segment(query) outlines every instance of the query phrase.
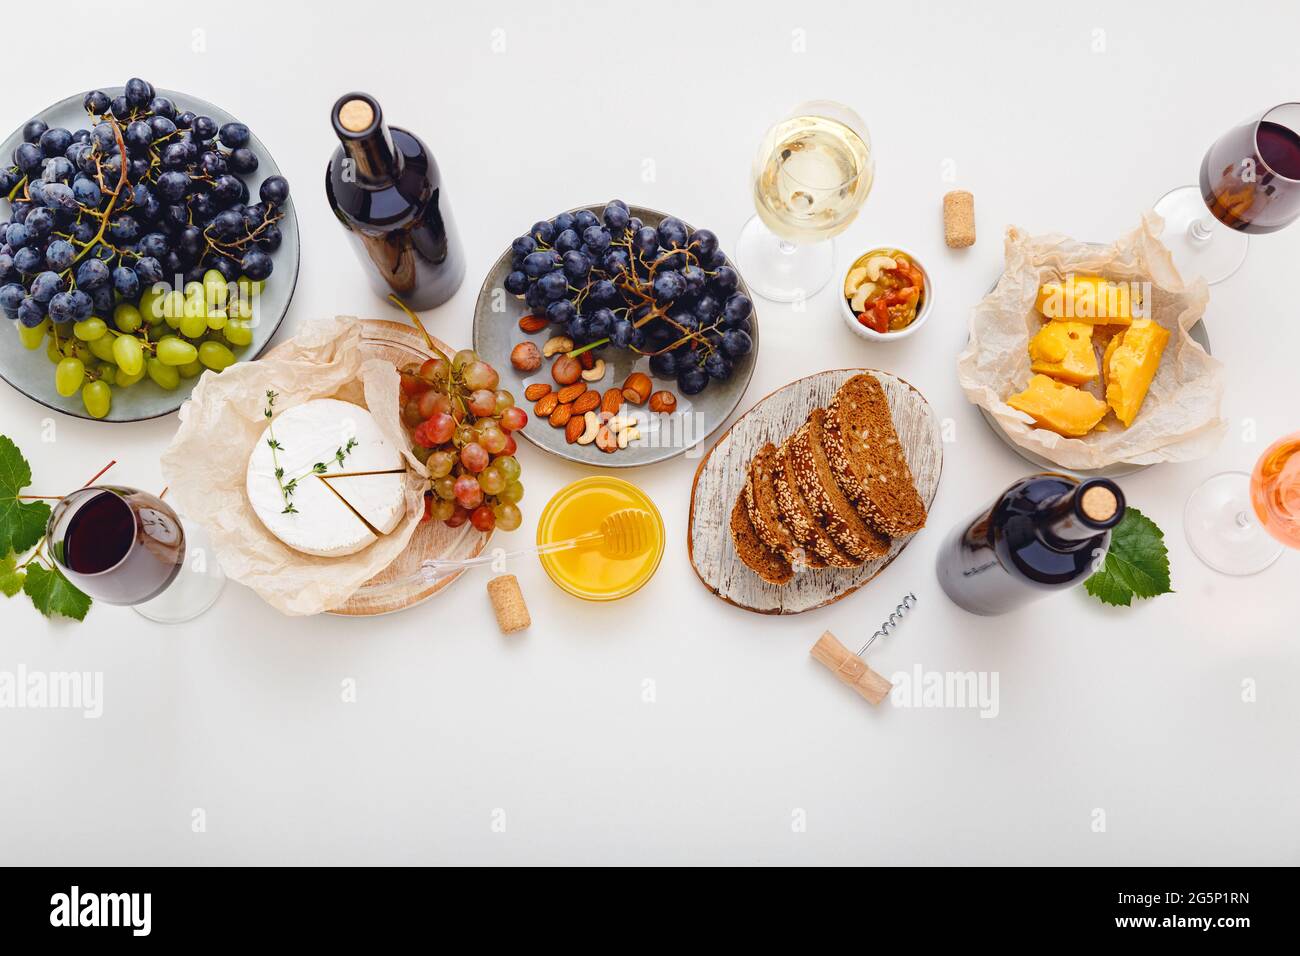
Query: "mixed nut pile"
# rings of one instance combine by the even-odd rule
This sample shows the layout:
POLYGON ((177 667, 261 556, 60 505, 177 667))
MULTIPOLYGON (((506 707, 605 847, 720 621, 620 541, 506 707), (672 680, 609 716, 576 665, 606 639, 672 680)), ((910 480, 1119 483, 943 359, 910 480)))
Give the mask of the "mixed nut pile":
MULTIPOLYGON (((624 412, 624 405, 646 406, 651 413, 670 414, 677 409, 677 397, 669 390, 654 391, 650 377, 644 372, 632 372, 620 387, 598 388, 608 371, 605 361, 584 348, 576 348, 570 336, 556 335, 547 340, 540 348, 532 341, 519 342, 511 352, 511 365, 522 374, 535 373, 549 358, 553 383, 536 382, 526 386, 525 399, 534 402, 534 416, 548 421, 552 427, 563 429, 567 443, 583 445, 595 444, 602 452, 611 453, 627 447, 641 437, 636 418, 624 412)), ((532 334, 545 327, 548 321, 526 314, 519 321, 520 330, 532 334)))

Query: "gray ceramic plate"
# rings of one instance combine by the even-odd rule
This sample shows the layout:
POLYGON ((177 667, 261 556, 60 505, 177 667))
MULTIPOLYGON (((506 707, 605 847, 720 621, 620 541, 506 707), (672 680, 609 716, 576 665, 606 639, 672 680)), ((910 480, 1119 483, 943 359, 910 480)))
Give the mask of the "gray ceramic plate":
MULTIPOLYGON (((979 410, 992 431, 1012 450, 1023 459, 1046 471, 1065 472, 1083 477, 1102 477, 1114 479, 1121 478, 1144 470, 1152 465, 1117 464, 1101 469, 1085 470, 1067 469, 1043 457, 1031 452, 1012 441, 988 411, 980 405, 979 410)), ((1190 337, 1204 348, 1207 354, 1212 354, 1207 330, 1203 319, 1189 330, 1190 337)), ((989 294, 996 288, 998 279, 989 287, 989 294)))
MULTIPOLYGON (((703 392, 695 396, 679 395, 675 382, 651 377, 655 390, 671 390, 678 398, 677 412, 670 416, 649 413, 646 407, 624 406, 622 413, 636 416, 642 441, 613 453, 602 452, 593 445, 567 444, 564 430, 532 416, 532 403, 522 399, 526 385, 536 382, 552 383, 549 360, 535 372, 522 375, 512 367, 509 356, 516 343, 531 339, 540 347, 553 333, 548 329, 533 335, 524 334, 518 327, 519 318, 530 311, 520 299, 504 291, 503 283, 510 270, 511 252, 508 247, 486 276, 475 309, 473 346, 483 359, 499 371, 503 385, 531 415, 522 435, 534 445, 568 460, 609 468, 632 467, 668 460, 703 442, 725 422, 741 401, 752 375, 759 344, 759 323, 756 309, 751 318, 753 349, 735 364, 733 376, 723 384, 712 380, 703 392)), ((621 385, 634 370, 648 372, 649 359, 628 351, 605 347, 598 352, 607 364, 605 378, 589 385, 601 391, 621 385)), ((630 205, 631 214, 647 225, 656 225, 670 214, 630 205)), ((604 204, 571 209, 573 213, 585 207, 599 216, 604 204)), ((741 276, 737 290, 754 299, 741 276)))
MULTIPOLYGON (((263 352, 286 315, 299 273, 299 231, 292 198, 280 223, 284 241, 273 255, 274 271, 260 296, 253 342, 235 354, 240 361, 256 358, 263 352)), ((78 394, 65 399, 55 391, 53 369, 42 348, 30 351, 23 347, 8 319, 0 319, 0 377, 25 395, 50 409, 90 420, 78 394)), ((165 391, 147 377, 126 389, 113 388, 111 411, 103 421, 121 422, 145 420, 175 412, 188 397, 197 379, 185 380, 173 391, 165 391)), ((90 126, 90 119, 83 107, 85 92, 74 95, 34 115, 52 127, 63 127, 73 131, 90 126)), ((179 108, 212 117, 219 125, 237 120, 231 114, 197 97, 159 88, 158 95, 169 97, 179 108)), ((259 168, 246 181, 254 197, 264 179, 281 172, 263 143, 253 134, 249 146, 259 158, 259 168)), ((22 140, 21 126, 0 145, 0 157, 5 163, 22 140)), ((121 94, 122 87, 101 87, 111 97, 121 94)), ((9 209, 6 201, 3 215, 7 221, 9 209)))

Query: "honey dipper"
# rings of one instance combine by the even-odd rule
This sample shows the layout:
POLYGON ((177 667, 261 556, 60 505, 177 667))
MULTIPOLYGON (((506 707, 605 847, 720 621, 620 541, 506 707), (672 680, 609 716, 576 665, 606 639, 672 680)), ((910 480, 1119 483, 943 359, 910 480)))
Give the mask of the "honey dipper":
POLYGON ((498 561, 556 552, 597 544, 605 556, 616 560, 636 557, 650 548, 653 540, 653 517, 650 512, 636 508, 625 508, 611 513, 603 519, 598 530, 555 542, 500 554, 496 553, 460 560, 425 559, 415 574, 388 583, 359 588, 357 595, 372 596, 417 583, 430 584, 444 577, 478 566, 494 564, 498 561))

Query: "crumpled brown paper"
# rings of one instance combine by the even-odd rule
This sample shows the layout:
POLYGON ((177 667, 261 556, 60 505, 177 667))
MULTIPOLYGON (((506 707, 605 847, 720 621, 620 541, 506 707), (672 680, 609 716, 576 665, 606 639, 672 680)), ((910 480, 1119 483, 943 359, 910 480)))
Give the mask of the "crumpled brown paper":
MULTIPOLYGON (((1208 287, 1202 278, 1184 284, 1159 236, 1164 222, 1153 213, 1146 213, 1140 226, 1109 246, 1081 242, 1058 235, 1032 237, 1011 226, 1005 240, 1005 270, 995 289, 976 306, 970 318, 970 340, 958 360, 958 379, 969 401, 988 411, 1012 442, 1067 469, 1092 470, 1124 462, 1139 465, 1200 458, 1213 451, 1227 430, 1220 413, 1223 388, 1223 366, 1190 337, 1188 330, 1200 320, 1209 301, 1208 287), (1082 438, 1068 438, 1035 426, 1029 416, 1006 405, 1005 398, 1024 389, 1032 376, 1027 342, 1043 323, 1034 306, 1040 283, 1061 279, 1066 273, 1099 274, 1112 279, 1152 283, 1146 314, 1173 333, 1137 419, 1127 429, 1109 412, 1102 423, 1109 430, 1095 431, 1082 438)), ((1099 397, 1105 397, 1099 382, 1086 387, 1099 397)))
POLYGON ((252 589, 273 607, 288 615, 310 615, 340 606, 365 582, 391 563, 407 545, 422 516, 427 470, 412 456, 399 416, 399 374, 390 362, 365 356, 359 319, 340 317, 309 323, 296 336, 256 362, 239 363, 218 374, 205 372, 179 413, 180 427, 160 463, 171 497, 186 520, 201 525, 210 535, 221 567, 229 577, 252 589), (332 558, 312 556, 290 549, 264 527, 245 495, 248 458, 267 425, 264 413, 267 389, 276 391, 276 414, 313 399, 335 398, 368 408, 388 442, 403 451, 407 461, 406 516, 395 530, 356 554, 332 558))

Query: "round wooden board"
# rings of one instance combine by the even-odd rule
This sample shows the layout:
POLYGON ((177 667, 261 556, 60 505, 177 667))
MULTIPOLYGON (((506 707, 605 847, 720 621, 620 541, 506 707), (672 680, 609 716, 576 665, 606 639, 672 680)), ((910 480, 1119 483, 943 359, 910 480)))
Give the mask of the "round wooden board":
MULTIPOLYGON (((494 533, 480 533, 467 523, 456 529, 449 528, 441 522, 427 521, 419 524, 400 557, 362 587, 382 585, 394 580, 415 575, 424 559, 459 560, 476 557, 486 548, 494 533)), ((399 366, 422 361, 432 356, 420 332, 411 325, 391 321, 363 319, 363 347, 367 358, 380 358, 399 366)), ((370 596, 358 594, 327 613, 344 616, 375 616, 405 609, 421 603, 446 589, 462 575, 462 571, 425 586, 414 585, 370 596)), ((449 356, 457 350, 435 338, 433 342, 449 356)))
POLYGON ((827 406, 837 389, 851 376, 865 372, 877 377, 889 401, 893 422, 920 494, 929 511, 937 491, 942 467, 942 448, 937 417, 921 393, 903 379, 875 369, 836 369, 799 379, 762 399, 735 422, 704 457, 697 470, 692 490, 687 544, 692 565, 703 584, 718 597, 742 609, 765 614, 796 614, 830 604, 857 590, 881 572, 907 545, 913 536, 895 540, 887 555, 852 569, 830 568, 804 571, 782 587, 763 581, 739 559, 729 531, 730 512, 746 480, 749 463, 766 441, 779 445, 803 423, 813 408, 827 406))

